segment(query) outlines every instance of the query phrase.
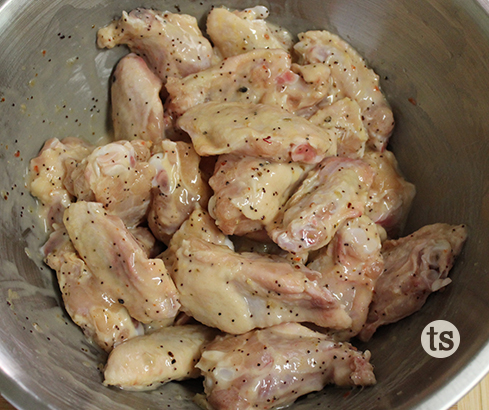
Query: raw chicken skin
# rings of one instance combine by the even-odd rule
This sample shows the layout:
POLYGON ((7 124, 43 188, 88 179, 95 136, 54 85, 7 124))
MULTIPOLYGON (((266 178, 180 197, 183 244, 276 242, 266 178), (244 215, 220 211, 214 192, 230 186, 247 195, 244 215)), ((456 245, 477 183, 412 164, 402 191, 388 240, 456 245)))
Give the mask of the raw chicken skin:
POLYGON ((118 141, 98 147, 74 168, 72 174, 74 195, 80 200, 100 202, 108 212, 121 218, 128 227, 134 227, 141 223, 146 216, 151 198, 151 183, 155 174, 154 168, 149 166, 146 161, 150 154, 149 148, 151 144, 145 141, 135 140, 130 142, 124 141, 118 141))
POLYGON ((229 249, 234 250, 234 246, 230 239, 219 230, 215 224, 215 222, 210 216, 207 211, 203 209, 197 204, 194 210, 178 230, 172 237, 168 247, 159 257, 163 260, 169 273, 173 276, 174 264, 176 260, 175 255, 178 249, 182 246, 182 242, 191 238, 199 238, 209 243, 227 246, 229 249))
MULTIPOLYGON (((383 152, 386 147, 394 126, 393 115, 388 103, 380 89, 379 82, 379 77, 372 69, 368 68, 364 59, 347 43, 335 35, 327 31, 310 31, 299 34, 299 42, 294 45, 295 51, 299 54, 301 64, 324 63, 330 67, 332 79, 335 87, 340 89, 344 97, 348 97, 356 101, 361 107, 364 123, 369 135, 368 145, 371 149, 383 152)), ((339 94, 335 88, 334 93, 339 94)))
POLYGON ((328 65, 319 63, 306 65, 291 64, 291 55, 280 49, 257 49, 239 55, 226 58, 222 62, 194 75, 190 75, 183 79, 175 78, 169 78, 166 87, 170 96, 165 104, 169 116, 175 119, 192 107, 209 101, 220 102, 262 103, 282 108, 289 112, 294 113, 311 108, 328 96, 330 71, 328 65))
POLYGON ((387 150, 382 153, 371 151, 365 153, 364 159, 376 172, 374 179, 369 191, 369 197, 366 206, 366 214, 376 223, 384 227, 391 238, 397 237, 403 230, 411 205, 416 193, 416 187, 411 183, 407 182, 401 174, 397 161, 393 153, 387 150))
POLYGON ((281 206, 285 203, 300 182, 302 177, 313 167, 297 163, 286 163, 272 162, 258 158, 250 157, 240 157, 232 155, 224 155, 219 157, 214 174, 208 182, 215 193, 209 200, 209 211, 221 231, 228 235, 244 235, 250 232, 261 230, 274 219, 281 206))
POLYGON ((210 67, 213 54, 212 46, 202 34, 198 26, 197 20, 192 16, 139 8, 128 13, 123 10, 121 19, 112 22, 108 26, 98 30, 97 43, 100 48, 112 48, 121 44, 127 44, 130 50, 144 59, 152 71, 166 84, 168 76, 183 77, 206 69, 210 67))
POLYGON ((148 224, 154 235, 164 243, 168 244, 171 237, 188 217, 198 203, 206 208, 210 193, 209 187, 203 179, 199 168, 200 158, 196 153, 191 144, 179 141, 175 142, 166 140, 161 143, 161 153, 154 154, 148 162, 156 171, 156 175, 152 182, 152 197, 148 217, 148 224))
POLYGON ((118 63, 112 76, 111 91, 112 119, 113 123, 115 140, 127 140, 140 139, 159 143, 164 137, 164 119, 163 104, 160 98, 160 94, 163 84, 160 78, 151 71, 143 59, 132 53, 122 58, 118 63))
POLYGON ((187 132, 191 138, 197 153, 204 156, 225 154, 246 155, 281 162, 291 161, 312 164, 316 164, 326 157, 336 155, 336 140, 334 134, 324 130, 301 117, 293 115, 279 108, 262 104, 230 103, 223 103, 209 102, 189 109, 178 121, 178 126, 187 132))
POLYGON ((52 230, 53 223, 61 224, 64 211, 74 199, 65 183, 69 176, 70 164, 80 161, 92 151, 93 147, 85 142, 77 138, 71 137, 61 140, 54 138, 50 139, 46 141, 38 156, 31 160, 29 166, 29 171, 27 177, 27 186, 33 196, 35 196, 40 202, 40 212, 41 216, 46 222, 45 230, 52 230))
POLYGON ((208 69, 181 79, 175 77, 169 78, 166 86, 169 96, 164 105, 173 118, 177 118, 191 107, 210 101, 225 102, 259 103, 265 94, 271 90, 274 91, 282 74, 290 72, 291 58, 287 52, 280 50, 257 49, 240 55, 227 58, 218 65, 214 65, 208 69))
POLYGON ((92 273, 100 282, 101 289, 124 306, 135 319, 143 323, 166 320, 171 322, 176 315, 180 306, 176 289, 161 259, 148 259, 144 251, 127 229, 119 217, 108 214, 100 203, 79 201, 73 204, 65 211, 64 223, 75 248, 92 273))
POLYGON ((148 258, 152 258, 158 255, 161 251, 161 244, 159 244, 154 236, 148 228, 141 226, 127 229, 137 242, 145 254, 148 258))
POLYGON ((327 97, 329 89, 330 68, 325 64, 320 63, 301 65, 295 63, 290 65, 290 70, 286 72, 277 79, 275 87, 269 88, 260 101, 261 103, 279 107, 289 112, 299 115, 311 109, 317 104, 327 97))
POLYGON ((213 244, 227 246, 229 249, 234 250, 233 244, 230 240, 216 225, 214 220, 206 210, 197 205, 186 221, 182 224, 180 228, 173 236, 168 249, 175 251, 182 245, 183 240, 187 240, 193 238, 198 238, 213 244))
POLYGON ((268 9, 262 5, 240 11, 231 11, 222 7, 212 9, 208 14, 207 21, 206 31, 215 47, 219 50, 219 54, 224 58, 238 55, 256 49, 283 49, 288 52, 291 41, 283 42, 282 38, 277 38, 272 30, 265 21, 269 14, 268 9))
POLYGON ((119 345, 110 353, 104 372, 104 386, 115 386, 123 389, 136 391, 153 390, 172 380, 184 380, 200 376, 200 371, 195 367, 201 356, 201 352, 205 345, 214 339, 218 331, 199 325, 185 325, 181 326, 173 326, 158 330, 152 333, 134 338, 127 342, 119 345))
POLYGON ((338 156, 353 158, 363 158, 368 135, 363 124, 361 110, 357 102, 346 97, 318 110, 314 115, 309 118, 311 122, 325 129, 335 131, 337 138, 337 150, 338 156))
POLYGON ((292 265, 284 258, 247 253, 239 254, 232 251, 226 246, 209 243, 197 238, 192 237, 183 241, 176 253, 176 260, 172 275, 180 295, 182 310, 203 324, 234 334, 244 333, 256 327, 266 327, 290 321, 299 322, 311 322, 321 326, 339 329, 351 326, 351 320, 343 308, 327 289, 319 287, 315 279, 320 275, 300 264, 292 265))
POLYGON ((427 225, 410 235, 397 240, 389 240, 383 243, 382 253, 385 266, 384 271, 376 282, 372 303, 370 307, 366 325, 359 335, 360 339, 365 341, 369 340, 379 326, 396 322, 418 311, 424 304, 430 294, 449 284, 451 280, 448 276, 456 258, 459 254, 467 237, 467 231, 464 225, 451 225, 438 223, 431 225, 427 225))
POLYGON ((375 224, 367 216, 363 216, 346 221, 337 232, 333 239, 326 247, 321 249, 311 262, 307 265, 310 269, 320 272, 322 276, 317 282, 331 291, 345 307, 352 320, 352 326, 347 330, 335 332, 334 337, 338 340, 347 340, 357 335, 366 321, 376 281, 383 270, 384 263, 381 253, 381 240, 375 224))
POLYGON ((143 332, 142 326, 131 317, 125 307, 105 292, 98 279, 93 274, 85 263, 77 254, 64 227, 59 227, 51 235, 48 241, 43 248, 46 264, 56 271, 59 286, 65 309, 75 323, 81 328, 88 339, 92 340, 108 353, 117 345, 127 340, 142 334, 143 332))
POLYGON ((363 213, 368 191, 373 179, 374 173, 369 165, 360 160, 338 157, 331 157, 324 160, 313 169, 281 210, 273 223, 267 226, 267 230, 270 236, 281 248, 290 252, 299 253, 303 251, 318 250, 329 243, 342 223, 348 219, 358 217, 363 213))
POLYGON ((239 336, 228 335, 218 336, 216 340, 207 345, 197 366, 205 376, 204 385, 207 401, 214 410, 241 410, 281 408, 291 404, 302 395, 319 390, 330 383, 341 387, 374 385, 376 381, 370 361, 370 352, 361 353, 348 343, 336 343, 327 335, 313 331, 299 324, 288 323, 261 330, 255 330, 239 336))

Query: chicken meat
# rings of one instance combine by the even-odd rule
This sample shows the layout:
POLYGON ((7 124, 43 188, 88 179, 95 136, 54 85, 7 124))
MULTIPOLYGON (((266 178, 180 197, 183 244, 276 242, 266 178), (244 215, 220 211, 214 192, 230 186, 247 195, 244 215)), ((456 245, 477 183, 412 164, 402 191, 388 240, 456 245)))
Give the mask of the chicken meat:
POLYGON ((363 158, 368 137, 362 118, 361 109, 357 102, 346 97, 337 101, 330 105, 326 105, 309 118, 309 121, 325 129, 335 131, 337 138, 337 150, 338 156, 353 158, 363 158))
POLYGON ((313 124, 301 117, 293 115, 277 107, 263 104, 229 103, 222 103, 210 102, 190 108, 178 121, 178 126, 187 132, 190 136, 198 154, 205 156, 231 153, 237 155, 246 155, 281 162, 291 161, 312 164, 320 162, 323 158, 336 155, 336 140, 335 135, 313 124))
POLYGON ((316 280, 319 274, 298 263, 294 265, 287 260, 278 256, 262 255, 251 253, 235 253, 226 246, 209 243, 199 238, 191 237, 184 240, 176 252, 174 265, 171 273, 180 295, 182 310, 203 324, 234 334, 244 333, 256 327, 262 328, 285 322, 311 322, 320 326, 338 329, 348 328, 351 324, 351 319, 337 300, 328 289, 319 286, 316 280))
POLYGON ((79 201, 70 205, 64 215, 64 224, 75 249, 99 282, 101 290, 126 308, 132 317, 143 323, 150 323, 154 321, 166 321, 171 323, 177 313, 180 306, 176 289, 161 259, 149 259, 134 237, 129 232, 120 218, 107 213, 102 204, 94 202, 79 201))
POLYGON ((75 198, 67 187, 70 183, 70 177, 72 166, 90 154, 94 147, 82 140, 74 137, 70 137, 60 140, 56 138, 52 138, 45 142, 38 156, 34 158, 30 161, 27 179, 27 186, 32 195, 38 199, 40 203, 40 213, 41 217, 45 223, 45 230, 52 231, 53 224, 62 224, 63 216, 64 211, 75 198))
POLYGON ((331 157, 325 159, 313 169, 280 211, 275 221, 267 226, 267 230, 270 236, 281 248, 290 252, 299 253, 303 251, 317 250, 328 244, 343 222, 348 219, 357 217, 363 214, 369 188, 373 180, 374 172, 370 166, 361 160, 338 157, 331 157))
POLYGON ((373 368, 369 361, 371 356, 369 351, 362 353, 349 344, 336 342, 328 335, 313 331, 302 325, 294 323, 288 323, 261 330, 255 330, 242 335, 229 335, 219 336, 205 347, 197 366, 205 377, 204 386, 207 402, 214 410, 241 410, 282 408, 293 403, 301 396, 311 392, 318 391, 328 384, 334 384, 341 387, 368 386, 376 383, 373 368))
POLYGON ((147 218, 149 227, 155 236, 164 243, 168 244, 171 237, 194 209, 197 203, 206 208, 210 193, 210 189, 206 181, 202 177, 199 167, 200 158, 196 153, 191 144, 179 141, 175 142, 168 140, 161 142, 161 150, 150 158, 149 165, 155 169, 156 173, 152 182, 151 201, 147 218))
POLYGON ((108 212, 121 218, 127 227, 135 227, 145 219, 151 199, 151 184, 156 172, 147 162, 150 156, 150 142, 139 140, 130 141, 117 141, 95 148, 91 153, 75 166, 71 174, 73 182, 73 193, 79 200, 100 202, 108 212))
POLYGON ((267 91, 275 89, 278 79, 281 75, 290 71, 291 59, 290 55, 285 51, 278 49, 269 50, 265 49, 258 49, 225 59, 220 63, 200 72, 181 79, 175 77, 169 78, 166 86, 169 96, 164 106, 173 118, 177 118, 191 107, 210 101, 225 102, 259 103, 267 91))
POLYGON ((209 68, 213 57, 213 50, 209 41, 202 35, 195 17, 189 15, 158 11, 149 9, 137 8, 128 13, 124 10, 120 19, 114 21, 107 26, 98 30, 97 37, 97 43, 100 48, 112 48, 118 45, 126 44, 132 52, 142 57, 153 72, 165 83, 169 77, 183 77, 209 68))
POLYGON ((251 232, 262 230, 268 224, 275 219, 277 213, 300 183, 303 176, 313 167, 304 164, 272 162, 267 160, 248 156, 242 157, 229 154, 220 156, 216 164, 214 175, 210 178, 209 183, 214 192, 209 201, 209 211, 221 231, 228 235, 244 235, 251 232))
POLYGON ((160 78, 155 75, 148 67, 145 61, 134 53, 130 53, 121 59, 118 63, 111 79, 111 95, 112 117, 115 140, 129 140, 140 139, 159 143, 164 137, 164 114, 163 105, 160 94, 163 84, 160 78))
POLYGON ((206 30, 213 44, 218 50, 220 55, 225 58, 241 54, 245 52, 257 49, 282 49, 288 52, 292 45, 291 35, 285 36, 283 34, 277 37, 274 32, 273 28, 269 26, 265 20, 269 16, 269 12, 267 8, 263 6, 258 6, 248 9, 231 11, 223 7, 215 7, 208 13, 206 30), (284 42, 284 37, 290 39, 284 42))
POLYGON ((312 269, 321 273, 321 278, 317 280, 320 285, 324 286, 334 294, 345 308, 352 320, 351 328, 333 333, 337 340, 348 340, 359 333, 366 321, 376 281, 383 270, 383 258, 381 254, 381 241, 376 224, 363 214, 361 217, 348 220, 341 226, 330 243, 319 251, 307 266, 312 269))
POLYGON ((310 31, 299 34, 299 42, 293 46, 299 57, 300 64, 325 63, 331 68, 331 75, 332 93, 336 96, 332 100, 342 97, 348 97, 356 101, 361 108, 364 124, 368 133, 368 145, 372 150, 384 151, 386 147, 394 126, 394 120, 392 111, 384 95, 380 89, 379 76, 370 68, 362 57, 346 42, 339 37, 327 31, 310 31))
POLYGON ((370 306, 366 324, 358 336, 365 341, 370 339, 379 326, 396 322, 418 311, 425 303, 429 295, 448 285, 451 281, 448 275, 467 238, 467 231, 465 225, 452 225, 441 223, 427 225, 410 235, 397 240, 389 240, 383 243, 382 252, 384 260, 384 270, 376 282, 372 302, 370 306))
POLYGON ((195 367, 201 356, 201 352, 205 345, 212 341, 219 332, 201 325, 184 325, 182 326, 173 326, 157 330, 150 334, 139 336, 119 345, 110 353, 104 371, 104 385, 117 387, 126 390, 138 391, 153 390, 170 381, 200 377, 200 370, 195 367))
POLYGON ((56 272, 59 286, 65 309, 74 322, 81 328, 87 338, 108 352, 120 343, 144 333, 142 325, 130 316, 126 308, 116 299, 106 292, 99 279, 92 272, 85 262, 79 256, 73 246, 68 234, 63 226, 58 226, 44 246, 43 251, 46 264, 56 272))
POLYGON ((385 150, 384 152, 368 151, 365 154, 364 159, 376 172, 373 182, 369 190, 369 194, 365 212, 372 220, 386 229, 387 234, 392 238, 398 237, 401 233, 404 227, 411 205, 416 193, 416 189, 413 184, 405 180, 401 173, 396 159, 394 155, 391 151, 385 150))

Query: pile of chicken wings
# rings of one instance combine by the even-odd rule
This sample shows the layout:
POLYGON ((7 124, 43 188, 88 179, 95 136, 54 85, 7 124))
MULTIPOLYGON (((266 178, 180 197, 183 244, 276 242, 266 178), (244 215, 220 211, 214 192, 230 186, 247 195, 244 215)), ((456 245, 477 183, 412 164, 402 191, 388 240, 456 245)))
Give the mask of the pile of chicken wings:
POLYGON ((350 45, 329 31, 307 31, 293 38, 287 30, 267 22, 268 11, 263 5, 244 10, 214 8, 208 13, 204 35, 193 16, 139 8, 132 10, 98 31, 97 44, 101 49, 125 45, 130 50, 116 65, 110 81, 113 141, 97 147, 78 137, 51 138, 29 165, 28 187, 40 204, 40 211, 50 235, 42 250, 46 262, 56 273, 66 311, 89 339, 110 354, 104 370, 104 384, 132 390, 152 390, 170 381, 203 377, 204 394, 197 401, 216 410, 268 409, 288 405, 302 395, 322 389, 325 385, 366 386, 376 383, 369 351, 361 352, 352 345, 356 339, 368 341, 380 326, 398 321, 421 308, 429 295, 450 283, 448 274, 467 237, 465 226, 436 223, 399 239, 415 193, 415 186, 405 180, 388 145, 394 126, 393 114, 379 85, 379 77, 350 45))

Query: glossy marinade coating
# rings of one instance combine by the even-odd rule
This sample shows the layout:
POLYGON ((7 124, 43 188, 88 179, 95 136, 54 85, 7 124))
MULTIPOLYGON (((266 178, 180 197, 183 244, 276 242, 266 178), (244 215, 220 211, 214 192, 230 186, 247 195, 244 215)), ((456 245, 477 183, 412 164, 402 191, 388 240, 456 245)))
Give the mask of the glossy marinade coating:
POLYGON ((361 353, 348 343, 339 343, 334 341, 327 335, 312 330, 299 324, 289 323, 236 336, 230 335, 219 337, 205 348, 198 366, 205 377, 204 385, 208 403, 216 410, 227 410, 270 409, 290 405, 301 395, 320 390, 327 384, 334 384, 341 387, 358 386, 368 386, 376 383, 372 365, 369 363, 370 352, 361 353))

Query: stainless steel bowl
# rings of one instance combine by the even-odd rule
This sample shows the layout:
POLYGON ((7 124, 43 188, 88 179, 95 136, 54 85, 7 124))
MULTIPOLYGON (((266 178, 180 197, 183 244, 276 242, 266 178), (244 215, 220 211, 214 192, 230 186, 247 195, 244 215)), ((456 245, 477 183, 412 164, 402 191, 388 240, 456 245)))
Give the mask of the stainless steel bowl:
MULTIPOLYGON (((380 330, 369 345, 378 379, 376 387, 350 391, 329 388, 296 402, 295 409, 444 409, 459 399, 489 371, 489 326, 486 322, 489 306, 489 130, 489 21, 487 0, 374 0, 259 1, 271 9, 271 19, 295 31, 323 27, 345 38, 364 55, 381 76, 383 88, 393 106, 397 127, 391 145, 408 179, 416 184, 418 192, 407 228, 408 232, 432 222, 467 223, 471 234, 452 274, 453 283, 442 292, 431 297, 423 310, 408 319, 380 330), (434 359, 425 353, 419 340, 424 326, 435 319, 448 319, 461 331, 460 349, 448 359, 434 359)), ((24 187, 24 177, 29 160, 49 137, 81 136, 95 141, 107 134, 108 77, 115 63, 126 50, 122 48, 109 51, 98 50, 95 45, 96 30, 125 10, 141 5, 202 15, 213 5, 247 8, 258 1, 236 1, 180 0, 176 2, 137 0, 0 0, 0 156, 2 175, 0 186, 0 286, 1 298, 0 333, 0 391, 20 409, 196 409, 190 398, 199 387, 196 383, 170 384, 152 393, 131 393, 102 387, 100 365, 104 359, 99 351, 86 342, 83 335, 62 310, 52 273, 42 264, 37 250, 46 237, 36 215, 35 202, 24 187)))

